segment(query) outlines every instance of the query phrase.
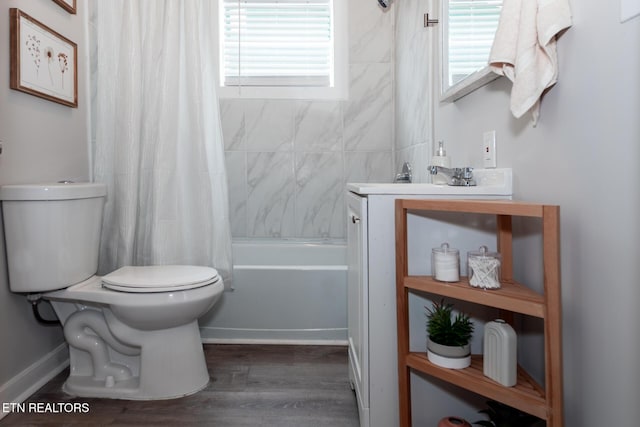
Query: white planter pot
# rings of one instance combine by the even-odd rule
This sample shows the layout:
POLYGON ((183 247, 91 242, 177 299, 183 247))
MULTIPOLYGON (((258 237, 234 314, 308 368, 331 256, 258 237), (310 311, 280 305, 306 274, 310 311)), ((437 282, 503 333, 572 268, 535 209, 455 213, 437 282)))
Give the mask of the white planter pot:
POLYGON ((470 350, 470 345, 468 344, 464 346, 447 346, 436 343, 432 341, 428 337, 427 344, 427 352, 428 360, 434 364, 443 367, 453 369, 462 369, 470 366, 471 361, 470 350))

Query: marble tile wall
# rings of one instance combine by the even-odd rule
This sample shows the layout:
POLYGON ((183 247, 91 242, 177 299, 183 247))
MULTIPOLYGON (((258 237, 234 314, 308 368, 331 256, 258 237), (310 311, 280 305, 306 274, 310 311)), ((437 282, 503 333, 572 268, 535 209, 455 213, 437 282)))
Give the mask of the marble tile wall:
POLYGON ((349 98, 341 101, 220 99, 229 190, 232 231, 234 237, 264 238, 345 239, 345 221, 344 190, 346 182, 389 182, 395 174, 393 158, 396 117, 394 113, 394 8, 383 11, 374 0, 349 0, 349 98))
POLYGON ((422 15, 430 10, 430 0, 403 0, 394 2, 395 14, 395 164, 395 169, 399 169, 405 160, 411 163, 415 182, 431 182, 427 172, 427 167, 432 151, 432 115, 431 106, 433 94, 433 73, 438 71, 431 67, 431 60, 437 53, 436 37, 438 27, 424 28, 422 15))

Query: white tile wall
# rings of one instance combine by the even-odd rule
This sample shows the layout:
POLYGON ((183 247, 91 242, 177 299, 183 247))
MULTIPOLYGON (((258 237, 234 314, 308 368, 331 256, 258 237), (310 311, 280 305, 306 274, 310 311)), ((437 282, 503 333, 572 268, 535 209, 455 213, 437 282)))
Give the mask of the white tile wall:
POLYGON ((350 4, 349 17, 349 54, 351 63, 390 63, 393 59, 393 40, 394 10, 382 11, 375 0, 349 0, 350 4))
POLYGON ((344 236, 345 222, 343 195, 344 189, 342 174, 344 156, 342 152, 321 152, 317 153, 296 153, 295 163, 296 181, 295 222, 295 237, 326 238, 340 238, 344 236))
POLYGON ((247 177, 247 153, 242 151, 225 151, 225 157, 226 163, 225 165, 227 174, 229 201, 229 215, 231 219, 232 235, 244 236, 247 235, 247 196, 248 192, 247 177))
POLYGON ((246 136, 244 101, 240 100, 230 100, 221 103, 221 118, 225 150, 230 151, 246 151, 246 136))
POLYGON ((345 238, 344 188, 347 181, 389 181, 394 176, 393 167, 394 112, 393 101, 393 65, 394 10, 383 11, 374 0, 349 0, 349 30, 350 78, 349 99, 342 101, 293 100, 220 100, 225 144, 232 232, 235 237, 320 238, 345 238))
POLYGON ((298 101, 296 105, 294 117, 294 135, 295 151, 299 152, 310 151, 308 152, 327 151, 343 151, 343 103, 339 101, 298 101))
POLYGON ((294 236, 294 204, 295 184, 294 161, 293 152, 248 152, 247 157, 247 235, 257 237, 272 237, 276 238, 294 236))
POLYGON ((367 63, 365 64, 351 64, 350 69, 350 94, 349 99, 345 104, 345 112, 344 116, 345 124, 345 148, 350 151, 369 150, 386 150, 392 148, 393 136, 393 98, 392 63, 367 63))
POLYGON ((423 14, 430 10, 430 0, 404 0, 393 4, 396 12, 395 35, 396 39, 395 56, 395 154, 395 170, 399 169, 404 161, 411 162, 415 182, 430 182, 427 167, 432 149, 432 121, 431 102, 434 83, 433 74, 439 71, 429 62, 437 51, 437 37, 438 27, 423 28, 423 14))
POLYGON ((253 151, 268 152, 275 151, 291 151, 293 146, 293 112, 296 101, 286 100, 260 100, 243 104, 244 108, 246 143, 247 151, 253 151))

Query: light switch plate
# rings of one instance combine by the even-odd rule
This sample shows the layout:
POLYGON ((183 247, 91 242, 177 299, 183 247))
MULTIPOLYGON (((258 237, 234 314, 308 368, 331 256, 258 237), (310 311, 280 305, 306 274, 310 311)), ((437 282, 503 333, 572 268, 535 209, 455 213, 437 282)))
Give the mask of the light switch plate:
POLYGON ((483 132, 483 168, 497 168, 496 151, 496 134, 495 130, 483 132))

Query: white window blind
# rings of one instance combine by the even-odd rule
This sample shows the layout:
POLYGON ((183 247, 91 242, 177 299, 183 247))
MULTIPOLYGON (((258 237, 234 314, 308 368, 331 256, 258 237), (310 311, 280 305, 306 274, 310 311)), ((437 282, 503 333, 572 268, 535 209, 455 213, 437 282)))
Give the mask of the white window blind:
POLYGON ((281 86, 328 87, 333 85, 333 47, 334 39, 332 6, 333 0, 221 0, 221 73, 223 77, 223 86, 281 86))
POLYGON ((449 84, 452 85, 461 79, 479 70, 487 65, 489 56, 499 19, 503 0, 449 0, 449 38, 448 42, 449 50, 449 84))

